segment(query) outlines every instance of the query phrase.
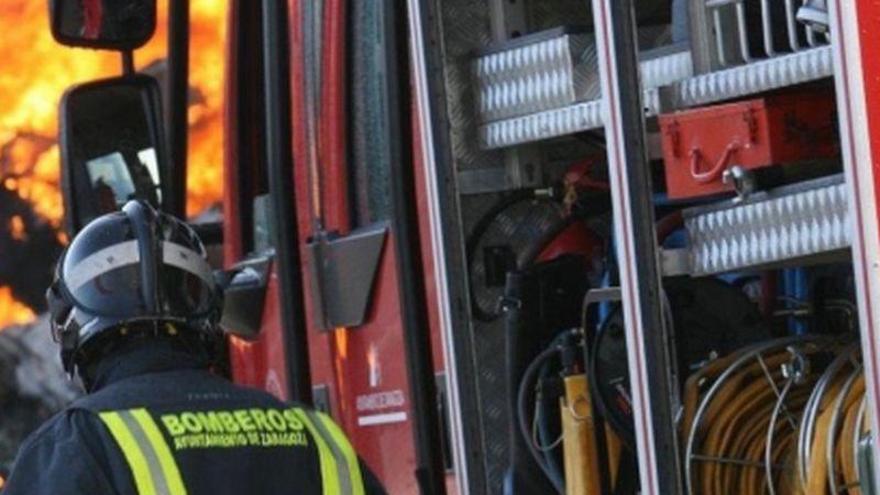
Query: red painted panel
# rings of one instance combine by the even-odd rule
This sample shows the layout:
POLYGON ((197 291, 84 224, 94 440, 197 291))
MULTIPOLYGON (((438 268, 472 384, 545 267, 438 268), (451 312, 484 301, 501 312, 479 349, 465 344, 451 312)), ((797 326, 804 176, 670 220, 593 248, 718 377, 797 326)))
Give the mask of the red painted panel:
POLYGON ((238 383, 252 386, 266 390, 282 398, 287 398, 287 381, 285 363, 284 347, 282 338, 280 309, 278 303, 278 282, 277 277, 273 268, 268 286, 261 333, 257 340, 250 342, 235 338, 230 340, 230 355, 234 381, 238 383))
MULTIPOLYGON (((417 488, 414 472, 415 459, 403 336, 400 320, 397 276, 393 254, 393 242, 388 238, 384 247, 373 295, 373 303, 366 323, 358 328, 336 330, 331 334, 322 334, 310 323, 312 335, 330 336, 330 367, 313 361, 315 374, 333 375, 336 418, 349 434, 358 452, 383 482, 390 493, 415 493, 417 488)), ((345 138, 345 32, 344 5, 341 0, 330 0, 325 4, 324 41, 325 52, 322 56, 321 108, 319 163, 323 173, 322 182, 323 205, 327 227, 345 231, 348 226, 348 197, 345 138)), ((294 115, 304 115, 303 86, 299 83, 299 111, 294 107, 294 115)), ((302 53, 301 43, 294 53, 294 67, 302 53)), ((306 231, 309 221, 300 223, 301 230, 306 231)), ((301 175, 306 175, 305 168, 297 164, 301 175)), ((306 145, 304 132, 301 138, 306 145)))
MULTIPOLYGON (((307 304, 308 337, 313 384, 328 386, 332 413, 347 431, 360 454, 382 480, 390 493, 416 493, 417 488, 414 472, 415 459, 403 336, 401 325, 397 280, 392 241, 388 239, 385 244, 374 292, 374 302, 366 324, 358 328, 324 332, 317 329, 311 306, 307 304)), ((345 4, 343 0, 328 0, 325 4, 323 47, 327 51, 321 59, 322 80, 319 122, 318 164, 322 171, 322 203, 327 227, 344 231, 349 228, 346 150, 345 87, 345 4)), ((306 241, 313 233, 308 148, 306 128, 307 122, 303 41, 303 0, 289 0, 290 20, 294 174, 297 199, 297 227, 300 235, 302 260, 307 260, 306 241)), ((270 390, 282 396, 285 389, 284 358, 276 278, 273 272, 268 292, 261 335, 255 343, 233 339, 230 352, 236 381, 270 390)), ((227 244, 225 252, 227 265, 238 261, 242 257, 241 228, 238 224, 236 170, 239 154, 228 141, 226 160, 227 187, 224 198, 224 211, 230 221, 226 224, 227 244)), ((441 359, 436 307, 432 291, 429 302, 435 359, 441 359)), ((426 269, 429 290, 433 291, 433 268, 430 264, 430 237, 425 237, 426 269)), ((227 132, 236 132, 235 108, 227 108, 227 132)), ((237 88, 229 85, 227 101, 234 102, 237 88)), ((307 303, 312 289, 304 272, 307 303)), ((235 55, 230 52, 230 68, 235 66, 235 55)), ((419 194, 420 204, 425 212, 424 195, 419 194)))
POLYGON ((227 12, 227 32, 225 52, 226 63, 224 73, 223 123, 224 127, 224 138, 223 171, 224 187, 223 191, 224 239, 224 262, 227 267, 233 264, 242 256, 241 227, 239 223, 239 206, 236 201, 238 194, 237 168, 239 164, 239 152, 236 141, 227 137, 237 135, 239 122, 235 117, 238 111, 236 94, 238 93, 237 81, 234 75, 239 57, 234 40, 238 38, 239 28, 233 13, 237 2, 230 2, 227 12))
MULTIPOLYGON (((309 184, 304 82, 301 2, 297 0, 289 0, 290 17, 292 116, 292 135, 294 166, 293 172, 296 188, 297 214, 297 225, 300 241, 300 256, 304 263, 309 259, 305 244, 312 235, 311 224, 312 220, 310 207, 311 195, 309 184)), ((303 287, 306 303, 306 320, 309 331, 308 340, 312 381, 314 386, 328 386, 332 414, 338 417, 340 400, 338 396, 336 380, 333 370, 333 361, 329 334, 317 331, 311 305, 312 286, 304 269, 303 287)))
MULTIPOLYGON (((284 347, 281 342, 280 314, 277 302, 277 280, 273 270, 267 291, 267 302, 262 331, 258 339, 250 343, 236 338, 230 338, 229 354, 233 378, 236 383, 266 389, 283 398, 287 389, 284 361, 284 347)), ((241 162, 237 139, 225 139, 224 144, 224 190, 223 197, 224 227, 224 264, 228 267, 240 261, 244 255, 242 242, 243 230, 240 223, 239 186, 238 180, 239 168, 249 164, 241 162)), ((236 11, 238 3, 245 0, 230 3, 227 17, 228 29, 226 56, 224 107, 224 131, 226 136, 238 136, 240 122, 238 118, 238 94, 240 90, 235 73, 240 59, 250 55, 238 52, 236 40, 239 32, 239 24, 232 14, 236 11)))
MULTIPOLYGON (((408 401, 409 389, 406 377, 396 275, 391 242, 386 239, 373 297, 373 304, 367 321, 362 327, 324 332, 316 328, 311 306, 307 314, 313 383, 329 385, 334 416, 349 435, 359 454, 383 482, 389 493, 413 493, 417 491, 414 475, 414 453, 408 401), (384 424, 364 425, 358 423, 362 421, 392 421, 384 424), (406 414, 407 420, 398 421, 400 413, 406 414)), ((318 164, 322 172, 322 203, 327 228, 345 231, 349 226, 346 151, 344 40, 345 31, 344 6, 342 0, 330 0, 325 3, 324 47, 327 51, 322 57, 319 148, 318 164)), ((309 201, 306 97, 303 60, 303 0, 291 0, 291 56, 295 174, 300 238, 304 240, 313 234, 309 201)), ((306 280, 307 295, 313 289, 306 280)))
POLYGON ((334 350, 342 410, 338 418, 350 435, 357 450, 381 479, 390 493, 417 493, 417 487, 414 475, 415 458, 404 344, 400 318, 397 275, 393 255, 393 240, 389 237, 385 245, 374 292, 374 304, 367 324, 355 329, 342 329, 337 331, 334 350))
POLYGON ((344 0, 327 0, 324 14, 323 49, 321 69, 323 73, 321 88, 322 99, 318 107, 321 113, 319 125, 320 153, 319 165, 323 173, 325 225, 328 230, 338 230, 346 233, 350 228, 348 186, 348 171, 346 161, 346 64, 346 6, 344 0))
POLYGON ((865 102, 869 125, 873 167, 874 171, 873 177, 875 185, 875 197, 880 197, 880 35, 880 0, 858 0, 857 4, 862 57, 861 61, 864 77, 866 102, 865 102))

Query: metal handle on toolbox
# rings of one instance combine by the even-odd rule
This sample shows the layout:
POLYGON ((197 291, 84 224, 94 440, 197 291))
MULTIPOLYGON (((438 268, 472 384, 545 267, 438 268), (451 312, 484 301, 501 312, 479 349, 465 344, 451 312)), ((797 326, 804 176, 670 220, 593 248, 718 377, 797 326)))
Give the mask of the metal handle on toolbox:
POLYGON ((728 145, 718 162, 707 172, 699 172, 699 166, 702 160, 702 154, 698 148, 693 148, 690 153, 691 157, 691 163, 690 168, 692 177, 696 182, 704 184, 718 180, 724 171, 728 168, 730 160, 735 152, 739 150, 740 145, 736 140, 728 145))

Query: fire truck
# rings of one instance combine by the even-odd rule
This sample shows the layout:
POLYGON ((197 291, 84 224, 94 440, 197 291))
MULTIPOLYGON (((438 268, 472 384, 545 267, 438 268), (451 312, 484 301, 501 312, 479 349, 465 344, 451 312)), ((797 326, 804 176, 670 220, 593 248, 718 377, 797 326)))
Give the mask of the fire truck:
MULTIPOLYGON (((226 371, 233 380, 326 410, 346 429, 359 453, 392 493, 592 494, 876 493, 880 387, 877 327, 880 323, 880 218, 878 212, 880 133, 880 4, 847 0, 378 0, 229 0, 226 57, 223 222, 193 225, 221 256, 216 279, 227 288, 223 325, 228 334, 226 371)), ((73 87, 62 100, 60 138, 67 225, 71 235, 89 219, 138 196, 181 216, 185 204, 188 0, 170 1, 168 72, 163 84, 133 70, 133 51, 153 35, 156 3, 53 0, 53 32, 61 43, 121 51, 123 76, 73 87)))

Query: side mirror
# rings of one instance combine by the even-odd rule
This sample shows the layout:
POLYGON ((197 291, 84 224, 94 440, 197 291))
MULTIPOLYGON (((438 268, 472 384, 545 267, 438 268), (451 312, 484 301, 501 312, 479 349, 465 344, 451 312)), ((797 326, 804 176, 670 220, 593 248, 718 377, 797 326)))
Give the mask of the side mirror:
POLYGON ((69 46, 123 50, 133 50, 143 45, 153 36, 156 26, 156 0, 50 0, 51 29, 54 37, 59 43, 69 46))
POLYGON ((161 98, 157 82, 151 77, 142 74, 81 84, 67 91, 61 101, 59 135, 62 170, 61 177, 68 234, 73 236, 87 223, 98 216, 117 210, 130 199, 143 199, 160 209, 163 199, 169 195, 168 162, 161 117, 161 98))

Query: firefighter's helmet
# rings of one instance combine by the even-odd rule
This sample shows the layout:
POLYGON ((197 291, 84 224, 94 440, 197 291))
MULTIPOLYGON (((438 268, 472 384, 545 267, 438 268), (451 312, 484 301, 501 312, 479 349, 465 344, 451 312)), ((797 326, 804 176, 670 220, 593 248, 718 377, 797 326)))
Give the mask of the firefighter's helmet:
POLYGON ((222 307, 222 290, 214 281, 202 242, 190 227, 176 218, 156 211, 145 201, 130 201, 120 211, 104 215, 92 221, 77 234, 58 262, 55 279, 47 294, 51 315, 52 334, 61 347, 61 357, 66 371, 71 374, 124 339, 163 334, 185 334, 203 339, 214 339, 222 307))

